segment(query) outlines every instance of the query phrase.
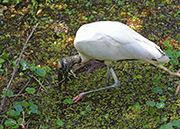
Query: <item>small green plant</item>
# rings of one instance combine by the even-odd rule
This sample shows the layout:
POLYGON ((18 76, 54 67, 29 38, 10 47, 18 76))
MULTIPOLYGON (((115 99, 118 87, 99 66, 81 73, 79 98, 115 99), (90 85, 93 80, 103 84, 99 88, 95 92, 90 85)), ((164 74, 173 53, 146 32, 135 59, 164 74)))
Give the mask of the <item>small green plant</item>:
POLYGON ((66 99, 62 102, 65 104, 72 104, 74 101, 71 99, 66 99))
POLYGON ((63 121, 58 118, 56 123, 61 126, 65 125, 64 124, 63 121))
POLYGON ((130 108, 133 110, 133 111, 141 108, 140 103, 138 102, 136 102, 134 106, 130 108))
POLYGON ((0 74, 3 74, 4 73, 4 68, 3 68, 3 65, 5 63, 5 60, 9 60, 10 57, 10 54, 9 53, 6 53, 5 49, 3 50, 3 47, 0 45, 0 74), (3 51, 2 51, 3 50, 3 51))
POLYGON ((161 125, 159 129, 173 129, 173 127, 176 127, 178 129, 180 128, 180 120, 173 120, 173 121, 166 124, 161 125))
POLYGON ((149 113, 152 117, 155 113, 155 108, 154 107, 158 108, 156 109, 161 109, 165 107, 164 99, 163 98, 161 102, 148 101, 150 100, 146 101, 146 104, 151 107, 149 109, 149 113))
POLYGON ((169 48, 165 51, 168 57, 170 57, 170 64, 175 65, 179 65, 180 51, 176 49, 173 49, 173 47, 170 43, 170 41, 166 40, 166 42, 165 40, 163 44, 167 47, 169 48))
POLYGON ((33 113, 36 114, 40 114, 40 111, 38 110, 38 106, 34 104, 32 100, 28 100, 30 101, 25 101, 21 103, 17 102, 18 101, 14 102, 13 103, 13 107, 8 111, 6 116, 5 116, 7 120, 5 120, 5 124, 4 122, 5 127, 18 128, 20 127, 25 128, 26 122, 25 115, 28 115, 33 113))

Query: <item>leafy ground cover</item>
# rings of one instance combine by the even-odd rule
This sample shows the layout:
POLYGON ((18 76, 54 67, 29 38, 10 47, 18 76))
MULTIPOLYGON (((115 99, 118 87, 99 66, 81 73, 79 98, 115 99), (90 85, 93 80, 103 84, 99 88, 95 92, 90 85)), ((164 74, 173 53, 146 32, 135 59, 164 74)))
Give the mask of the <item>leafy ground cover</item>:
POLYGON ((145 64, 138 62, 114 62, 114 68, 120 81, 121 87, 86 96, 83 101, 73 104, 72 98, 84 91, 88 91, 106 86, 105 80, 106 78, 106 66, 88 73, 89 66, 76 73, 77 79, 70 75, 67 85, 67 91, 64 90, 65 84, 63 84, 63 90, 60 92, 57 86, 57 62, 63 57, 78 54, 73 45, 75 34, 79 27, 83 24, 95 21, 108 20, 123 22, 147 38, 158 44, 166 53, 171 59, 169 64, 162 64, 175 73, 180 67, 179 61, 180 59, 180 36, 179 32, 180 8, 178 1, 170 1, 140 0, 132 2, 124 0, 120 1, 102 0, 91 1, 85 0, 66 0, 60 1, 54 0, 38 1, 34 0, 30 1, 22 1, 24 0, 15 1, 1 0, 0 5, 0 22, 1 26, 0 37, 0 99, 3 100, 6 89, 24 44, 35 25, 39 24, 29 41, 21 58, 18 69, 12 82, 11 87, 7 92, 7 96, 4 104, 0 110, 0 128, 40 128, 44 129, 55 128, 125 128, 152 128, 169 129, 173 128, 180 129, 180 94, 174 95, 179 81, 178 76, 171 76, 163 70, 149 64, 145 64))

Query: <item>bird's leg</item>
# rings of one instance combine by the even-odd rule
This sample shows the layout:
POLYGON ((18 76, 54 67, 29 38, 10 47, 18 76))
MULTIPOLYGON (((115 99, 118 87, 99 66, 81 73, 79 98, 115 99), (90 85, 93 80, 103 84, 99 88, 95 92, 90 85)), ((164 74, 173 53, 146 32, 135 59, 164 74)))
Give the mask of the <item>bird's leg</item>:
POLYGON ((105 87, 106 88, 102 88, 90 91, 82 93, 81 93, 72 100, 74 100, 74 104, 75 103, 81 99, 86 95, 100 91, 113 88, 120 86, 120 84, 116 75, 112 67, 109 67, 111 73, 114 79, 115 83, 113 85, 105 87))
POLYGON ((111 75, 109 66, 107 66, 107 73, 106 82, 106 86, 109 86, 109 82, 111 75))

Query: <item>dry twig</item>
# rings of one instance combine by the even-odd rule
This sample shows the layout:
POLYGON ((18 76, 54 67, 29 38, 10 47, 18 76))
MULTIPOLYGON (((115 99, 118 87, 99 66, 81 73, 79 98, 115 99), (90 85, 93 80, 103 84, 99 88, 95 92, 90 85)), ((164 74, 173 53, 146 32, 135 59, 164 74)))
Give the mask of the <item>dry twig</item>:
POLYGON ((26 46, 30 38, 34 32, 38 25, 38 22, 35 27, 34 27, 32 31, 28 37, 24 45, 20 55, 17 61, 13 71, 12 76, 7 86, 3 99, 0 106, 0 113, 3 109, 3 108, 5 101, 8 89, 12 88, 11 87, 11 84, 16 72, 20 62, 20 60, 22 56, 26 46))

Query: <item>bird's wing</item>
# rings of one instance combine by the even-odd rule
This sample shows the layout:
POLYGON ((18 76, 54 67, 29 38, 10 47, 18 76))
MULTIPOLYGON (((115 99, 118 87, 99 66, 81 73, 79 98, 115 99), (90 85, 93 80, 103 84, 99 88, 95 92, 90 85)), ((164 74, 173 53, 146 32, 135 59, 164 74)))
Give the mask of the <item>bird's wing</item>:
POLYGON ((163 53, 159 47, 154 43, 144 37, 133 30, 127 26, 121 23, 115 22, 99 22, 97 23, 92 23, 81 27, 78 31, 75 40, 75 46, 80 53, 89 57, 101 60, 109 60, 114 61, 112 60, 131 59, 137 59, 148 60, 157 59, 161 57, 163 53))

